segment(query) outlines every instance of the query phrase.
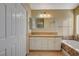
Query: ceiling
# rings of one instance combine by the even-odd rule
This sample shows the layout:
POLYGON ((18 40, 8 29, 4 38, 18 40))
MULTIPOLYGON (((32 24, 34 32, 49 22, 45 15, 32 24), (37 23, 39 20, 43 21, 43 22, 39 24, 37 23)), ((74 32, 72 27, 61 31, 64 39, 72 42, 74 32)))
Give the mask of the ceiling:
POLYGON ((30 6, 32 10, 36 10, 45 9, 72 9, 76 8, 79 4, 77 3, 30 3, 30 6))

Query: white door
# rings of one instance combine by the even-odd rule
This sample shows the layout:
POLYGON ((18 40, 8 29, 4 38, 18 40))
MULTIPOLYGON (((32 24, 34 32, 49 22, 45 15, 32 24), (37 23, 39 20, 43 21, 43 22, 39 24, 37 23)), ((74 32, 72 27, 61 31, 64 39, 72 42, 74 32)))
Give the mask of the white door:
POLYGON ((6 42, 5 37, 5 6, 2 4, 0 4, 0 56, 5 56, 5 49, 6 45, 5 40, 6 42))
POLYGON ((15 39, 16 41, 15 32, 15 17, 11 15, 13 15, 15 13, 14 8, 14 4, 0 4, 0 55, 4 55, 8 56, 15 55, 15 39), (13 9, 12 10, 12 8, 13 8, 13 9))
POLYGON ((16 46, 16 55, 21 55, 21 56, 26 54, 26 11, 20 4, 16 4, 16 37, 17 41, 16 46))
POLYGON ((12 56, 19 55, 17 56, 21 55, 22 56, 23 54, 23 57, 26 53, 26 12, 24 8, 23 8, 21 4, 0 4, 0 55, 3 56, 12 56))
POLYGON ((15 55, 15 44, 16 40, 15 29, 16 29, 15 26, 15 15, 14 17, 15 13, 15 4, 5 4, 6 8, 5 6, 6 10, 6 14, 4 15, 6 15, 5 19, 6 17, 5 21, 6 20, 5 24, 6 24, 5 28, 6 26, 6 31, 5 29, 6 33, 4 34, 6 34, 6 38, 7 42, 6 41, 7 45, 6 50, 6 55, 10 56, 11 55, 15 55))

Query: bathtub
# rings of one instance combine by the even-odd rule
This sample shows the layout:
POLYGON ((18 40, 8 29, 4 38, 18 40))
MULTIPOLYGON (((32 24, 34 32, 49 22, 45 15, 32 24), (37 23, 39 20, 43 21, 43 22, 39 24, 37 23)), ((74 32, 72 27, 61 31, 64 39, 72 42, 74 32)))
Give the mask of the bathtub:
POLYGON ((62 43, 66 45, 72 49, 79 53, 79 42, 74 40, 63 40, 62 43))

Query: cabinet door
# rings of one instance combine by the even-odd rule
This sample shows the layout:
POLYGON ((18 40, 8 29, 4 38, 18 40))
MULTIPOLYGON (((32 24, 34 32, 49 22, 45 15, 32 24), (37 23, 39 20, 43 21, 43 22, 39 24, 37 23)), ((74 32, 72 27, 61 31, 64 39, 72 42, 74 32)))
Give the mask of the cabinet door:
POLYGON ((31 38, 30 41, 30 49, 33 50, 40 50, 41 48, 41 39, 37 38, 31 38))
POLYGON ((47 50, 48 40, 47 38, 42 38, 41 41, 41 50, 47 50))
POLYGON ((37 46, 36 42, 37 44, 36 39, 30 39, 30 50, 34 50, 37 48, 36 44, 37 46))
POLYGON ((47 45, 48 50, 54 50, 54 42, 55 38, 49 38, 48 41, 48 47, 47 45))
POLYGON ((54 45, 55 43, 54 48, 56 50, 61 50, 61 43, 62 39, 60 38, 56 38, 54 41, 54 45))
POLYGON ((36 47, 36 50, 41 50, 41 39, 39 38, 37 38, 35 44, 36 42, 35 46, 36 45, 35 49, 36 47))

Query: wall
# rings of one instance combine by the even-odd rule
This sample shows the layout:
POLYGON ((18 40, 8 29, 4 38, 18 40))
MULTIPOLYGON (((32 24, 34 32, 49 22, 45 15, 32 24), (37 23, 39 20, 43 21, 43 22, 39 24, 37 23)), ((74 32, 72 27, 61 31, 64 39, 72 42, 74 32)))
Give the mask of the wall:
MULTIPOLYGON (((60 35, 66 36, 71 35, 73 35, 73 11, 71 10, 33 10, 32 9, 31 14, 33 17, 44 11, 47 13, 51 14, 53 19, 54 21, 55 19, 55 24, 52 22, 52 23, 51 26, 49 22, 51 22, 51 21, 47 20, 45 20, 46 24, 45 25, 44 23, 45 27, 44 29, 34 29, 31 31, 53 31, 51 32, 57 31, 59 34, 60 35), (49 27, 48 25, 49 23, 49 27)), ((50 18, 50 20, 51 20, 51 19, 50 18)))
POLYGON ((65 12, 66 14, 66 15, 63 22, 63 35, 66 36, 72 36, 73 34, 73 19, 74 21, 73 11, 69 11, 65 12))
POLYGON ((79 15, 79 6, 73 10, 74 12, 74 37, 75 35, 74 40, 79 41, 79 34, 77 32, 77 26, 76 26, 78 22, 76 22, 77 20, 77 15, 79 15))

